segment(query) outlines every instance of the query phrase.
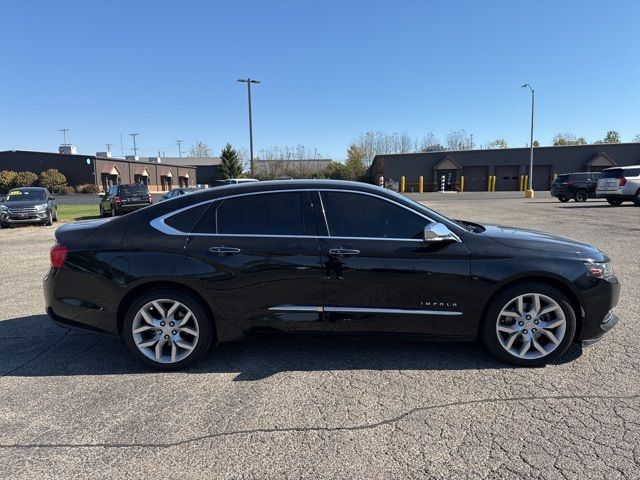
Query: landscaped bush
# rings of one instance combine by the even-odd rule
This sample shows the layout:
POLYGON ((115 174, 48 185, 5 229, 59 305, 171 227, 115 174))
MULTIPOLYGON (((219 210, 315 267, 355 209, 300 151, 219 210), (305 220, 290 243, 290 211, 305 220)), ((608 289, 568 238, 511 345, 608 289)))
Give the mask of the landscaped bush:
POLYGON ((14 171, 4 170, 0 172, 0 193, 5 193, 14 186, 15 180, 17 173, 14 171))
POLYGON ((94 184, 81 184, 83 185, 78 185, 76 188, 76 192, 79 193, 95 194, 100 192, 100 187, 94 184))
POLYGON ((58 193, 61 194, 65 195, 69 194, 73 194, 75 193, 75 189, 72 187, 67 185, 67 186, 62 187, 58 193))
POLYGON ((52 193, 62 192, 63 188, 67 186, 67 180, 64 174, 63 174, 56 169, 49 169, 40 173, 38 180, 39 185, 43 187, 48 189, 52 193))
POLYGON ((14 187, 29 187, 34 185, 38 181, 38 177, 35 173, 27 171, 17 172, 13 184, 14 187))

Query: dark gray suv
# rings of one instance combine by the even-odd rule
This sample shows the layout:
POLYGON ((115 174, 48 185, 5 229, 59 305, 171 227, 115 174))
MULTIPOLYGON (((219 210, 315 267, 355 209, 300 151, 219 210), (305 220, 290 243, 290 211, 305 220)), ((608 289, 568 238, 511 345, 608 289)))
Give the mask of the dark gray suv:
POLYGON ((585 202, 589 198, 595 198, 597 182, 600 175, 600 172, 581 172, 579 173, 570 173, 558 175, 551 185, 551 196, 556 197, 562 202, 568 202, 571 198, 578 202, 585 202))
POLYGON ((25 187, 10 190, 5 198, 0 205, 0 227, 5 228, 9 226, 17 224, 38 223, 44 225, 50 225, 57 220, 57 207, 55 199, 46 188, 38 187, 25 187))

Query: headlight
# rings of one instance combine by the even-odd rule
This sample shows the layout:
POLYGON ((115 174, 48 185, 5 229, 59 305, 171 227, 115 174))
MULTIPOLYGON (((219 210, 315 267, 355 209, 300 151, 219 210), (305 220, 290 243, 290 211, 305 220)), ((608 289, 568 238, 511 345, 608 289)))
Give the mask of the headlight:
POLYGON ((46 210, 48 205, 46 204, 41 204, 43 205, 38 205, 34 208, 36 208, 36 211, 42 212, 46 210))
POLYGON ((8 207, 4 205, 0 205, 0 211, 4 212, 7 211, 8 211, 8 207))
POLYGON ((586 265, 587 269, 592 276, 596 278, 600 278, 607 279, 614 277, 614 273, 613 268, 611 262, 588 262, 584 264, 586 265))

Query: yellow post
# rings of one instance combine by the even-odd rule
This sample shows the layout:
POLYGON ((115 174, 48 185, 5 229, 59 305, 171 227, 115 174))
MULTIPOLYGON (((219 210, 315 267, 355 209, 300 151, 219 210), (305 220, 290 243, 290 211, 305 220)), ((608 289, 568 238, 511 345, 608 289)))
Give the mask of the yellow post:
POLYGON ((492 178, 492 192, 495 192, 496 186, 496 178, 498 177, 494 176, 492 178))
POLYGON ((492 176, 489 176, 488 179, 488 186, 487 191, 490 192, 491 192, 492 178, 492 176))
POLYGON ((520 178, 519 187, 519 191, 524 191, 523 185, 524 183, 524 175, 521 175, 520 178))
POLYGON ((460 179, 460 192, 464 192, 464 176, 461 176, 460 179))
POLYGON ((400 185, 400 192, 403 193, 405 192, 405 176, 401 176, 400 185))
POLYGON ((424 178, 425 177, 421 176, 419 178, 419 193, 423 193, 424 191, 424 178))

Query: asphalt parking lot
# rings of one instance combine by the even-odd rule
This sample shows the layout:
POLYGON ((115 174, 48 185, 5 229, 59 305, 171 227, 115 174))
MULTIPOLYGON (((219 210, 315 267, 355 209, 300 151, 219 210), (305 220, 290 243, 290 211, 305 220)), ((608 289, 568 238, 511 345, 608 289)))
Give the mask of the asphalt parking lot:
POLYGON ((180 373, 152 373, 132 360, 119 339, 64 330, 49 323, 43 312, 41 281, 48 268, 48 249, 52 245, 54 227, 26 227, 0 231, 0 262, 1 266, 0 311, 0 471, 3 478, 158 478, 162 475, 187 478, 568 478, 640 478, 640 263, 639 259, 640 209, 629 204, 613 209, 601 201, 562 204, 547 197, 531 200, 449 194, 425 196, 428 204, 450 217, 544 230, 594 244, 608 254, 623 285, 620 306, 621 323, 598 344, 584 349, 573 346, 560 362, 542 369, 512 368, 496 361, 480 345, 344 339, 254 339, 220 347, 194 368, 180 373))

